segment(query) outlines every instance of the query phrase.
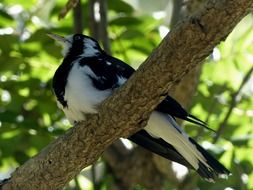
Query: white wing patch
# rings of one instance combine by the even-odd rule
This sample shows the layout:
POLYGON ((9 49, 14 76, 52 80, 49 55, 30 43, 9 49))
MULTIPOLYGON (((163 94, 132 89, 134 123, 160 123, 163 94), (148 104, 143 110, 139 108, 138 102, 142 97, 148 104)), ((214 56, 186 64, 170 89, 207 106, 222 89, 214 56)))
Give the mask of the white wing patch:
POLYGON ((108 61, 106 61, 106 64, 110 66, 112 63, 108 61))
POLYGON ((128 80, 122 76, 117 76, 118 81, 117 82, 118 85, 120 86, 124 84, 124 83, 128 80))

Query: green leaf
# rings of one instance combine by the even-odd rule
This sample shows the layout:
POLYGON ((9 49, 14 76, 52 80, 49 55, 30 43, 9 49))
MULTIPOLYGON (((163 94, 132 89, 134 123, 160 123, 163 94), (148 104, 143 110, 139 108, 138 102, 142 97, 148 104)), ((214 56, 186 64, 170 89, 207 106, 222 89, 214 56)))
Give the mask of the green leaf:
POLYGON ((117 17, 113 19, 109 22, 109 25, 114 26, 112 25, 121 26, 134 26, 142 23, 142 20, 139 19, 135 17, 129 16, 119 16, 121 17, 117 17))
POLYGON ((248 134, 246 135, 233 137, 230 139, 233 144, 233 145, 241 147, 242 146, 247 146, 250 140, 251 141, 253 140, 253 136, 252 134, 248 134))
POLYGON ((129 4, 124 1, 120 0, 111 0, 109 1, 108 2, 108 8, 109 10, 113 10, 118 13, 120 12, 131 13, 134 11, 133 7, 129 4))

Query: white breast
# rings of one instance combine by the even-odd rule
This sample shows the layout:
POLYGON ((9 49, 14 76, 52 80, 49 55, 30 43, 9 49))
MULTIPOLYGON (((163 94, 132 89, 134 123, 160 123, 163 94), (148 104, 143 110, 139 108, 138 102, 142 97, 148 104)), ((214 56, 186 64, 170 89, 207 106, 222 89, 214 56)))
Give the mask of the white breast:
POLYGON ((72 68, 69 74, 67 84, 65 88, 65 93, 64 98, 67 102, 68 106, 62 110, 64 111, 66 116, 72 124, 75 121, 81 121, 85 119, 85 114, 90 113, 97 113, 96 106, 100 103, 112 93, 112 92, 113 91, 109 90, 100 91, 93 87, 92 81, 91 80, 88 75, 93 76, 91 77, 96 77, 96 76, 90 68, 86 66, 81 66, 77 63, 74 63, 72 68))

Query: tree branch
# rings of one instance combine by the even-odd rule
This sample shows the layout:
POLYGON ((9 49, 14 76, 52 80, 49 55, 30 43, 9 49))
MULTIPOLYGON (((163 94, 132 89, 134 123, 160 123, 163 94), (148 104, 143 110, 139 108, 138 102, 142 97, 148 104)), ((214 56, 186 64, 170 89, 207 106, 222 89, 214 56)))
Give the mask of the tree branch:
POLYGON ((78 0, 78 2, 74 8, 73 9, 73 13, 74 29, 74 33, 82 33, 83 29, 83 20, 82 7, 81 0, 78 0))
POLYGON ((173 0, 173 8, 172 15, 170 23, 170 27, 173 28, 176 24, 182 17, 182 12, 183 0, 173 0))
POLYGON ((63 19, 71 9, 72 9, 78 4, 79 0, 68 0, 68 1, 65 5, 61 10, 58 16, 58 20, 63 19))
MULTIPOLYGON (((187 73, 178 84, 176 84, 170 91, 172 92, 169 94, 173 97, 177 97, 175 98, 187 109, 191 103, 192 98, 196 90, 199 81, 200 73, 201 75, 202 64, 199 64, 199 65, 187 73)), ((203 5, 205 0, 197 0, 199 1, 193 0, 179 0, 181 1, 174 0, 175 5, 173 5, 177 8, 174 8, 173 13, 174 16, 172 16, 171 26, 174 27, 174 25, 179 21, 175 19, 178 18, 191 15, 195 12, 203 5), (177 7, 182 5, 181 10, 177 7)))
POLYGON ((89 0, 88 4, 89 8, 88 17, 89 15, 89 24, 90 34, 93 38, 98 39, 99 39, 99 21, 95 19, 95 14, 101 14, 99 13, 95 13, 95 4, 98 3, 97 0, 89 0))
POLYGON ((109 54, 111 53, 110 48, 110 40, 109 40, 107 28, 108 28, 107 13, 108 12, 107 9, 107 0, 99 0, 100 8, 100 16, 101 18, 99 26, 100 38, 101 40, 105 51, 109 54))
POLYGON ((78 124, 45 148, 36 156, 28 161, 17 169, 12 175, 11 179, 1 188, 5 190, 9 189, 14 190, 21 189, 30 190, 44 190, 52 189, 56 190, 61 189, 76 175, 85 167, 95 162, 105 149, 114 141, 120 137, 126 137, 144 127, 151 112, 155 107, 166 95, 169 88, 190 70, 194 68, 206 58, 215 46, 227 36, 241 19, 253 9, 253 0, 210 0, 195 14, 178 24, 164 39, 159 46, 141 66, 138 70, 128 81, 123 87, 118 90, 101 105, 98 114, 88 115, 86 121, 78 124))

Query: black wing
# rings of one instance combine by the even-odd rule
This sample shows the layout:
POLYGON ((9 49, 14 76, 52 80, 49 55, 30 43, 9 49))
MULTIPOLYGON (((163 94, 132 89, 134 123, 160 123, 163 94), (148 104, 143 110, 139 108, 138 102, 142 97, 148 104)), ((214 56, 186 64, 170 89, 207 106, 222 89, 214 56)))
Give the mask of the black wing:
MULTIPOLYGON (((86 57, 81 60, 81 65, 88 65, 92 70, 96 74, 97 78, 90 76, 92 80, 95 87, 101 90, 111 89, 119 87, 118 80, 119 75, 127 80, 135 71, 131 66, 120 60, 104 53, 102 55, 94 57, 86 57)), ((167 96, 156 108, 157 111, 171 115, 171 116, 179 118, 201 126, 212 131, 214 131, 207 126, 207 124, 194 116, 188 113, 176 100, 169 96, 167 96)))
POLYGON ((167 96, 156 108, 157 111, 164 113, 166 113, 174 117, 176 117, 190 122, 201 126, 205 128, 214 132, 215 132, 214 130, 208 127, 207 123, 188 113, 177 101, 170 96, 167 96))
MULTIPOLYGON (((167 159, 174 161, 183 165, 191 169, 193 169, 193 167, 189 164, 187 160, 181 156, 175 148, 170 144, 159 138, 155 138, 151 136, 144 130, 140 130, 140 131, 129 137, 128 139, 141 146, 167 159)), ((211 168, 206 167, 202 162, 199 162, 199 167, 196 171, 200 174, 199 175, 206 179, 210 180, 215 178, 221 174, 229 175, 230 171, 228 170, 221 164, 212 156, 205 150, 192 139, 190 137, 189 139, 197 148, 205 158, 206 158, 207 162, 211 168)))
POLYGON ((129 65, 122 61, 114 57, 108 55, 104 55, 106 56, 106 60, 114 64, 112 65, 117 72, 118 73, 125 78, 130 78, 130 77, 135 71, 135 69, 134 69, 129 65))
POLYGON ((202 121, 196 117, 190 114, 174 99, 170 96, 168 95, 156 108, 157 111, 171 115, 171 116, 179 118, 195 124, 202 126, 207 129, 212 131, 215 132, 214 130, 208 127, 207 123, 206 123, 202 121))
POLYGON ((128 139, 137 144, 150 151, 159 155, 172 161, 174 161, 179 163, 189 168, 193 168, 192 167, 187 161, 187 160, 182 157, 174 147, 163 140, 164 139, 159 138, 155 138, 151 136, 144 130, 141 130, 139 131, 128 138, 128 139))
POLYGON ((119 87, 118 80, 119 82, 119 77, 122 77, 126 79, 126 80, 133 74, 135 70, 130 66, 123 62, 117 59, 105 54, 100 55, 92 57, 83 57, 80 61, 80 66, 89 66, 89 67, 93 72, 96 76, 89 75, 95 87, 100 90, 113 89, 119 87))

